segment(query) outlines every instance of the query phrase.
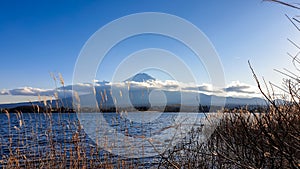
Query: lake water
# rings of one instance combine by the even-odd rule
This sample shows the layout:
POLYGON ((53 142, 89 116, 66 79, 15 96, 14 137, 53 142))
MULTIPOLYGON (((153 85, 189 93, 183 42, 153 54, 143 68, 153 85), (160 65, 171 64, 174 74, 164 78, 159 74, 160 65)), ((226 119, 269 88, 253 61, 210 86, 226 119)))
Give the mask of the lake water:
POLYGON ((204 113, 175 113, 145 112, 130 112, 126 113, 91 113, 71 114, 51 113, 53 114, 37 113, 10 114, 9 117, 5 114, 0 114, 0 155, 0 161, 5 161, 11 153, 18 157, 24 155, 28 159, 36 159, 45 156, 54 150, 59 154, 66 153, 68 158, 71 154, 65 149, 75 149, 80 145, 81 151, 85 152, 86 158, 95 158, 95 154, 91 153, 96 149, 100 151, 96 153, 96 158, 105 159, 104 154, 111 154, 110 158, 132 158, 137 159, 150 166, 158 162, 160 157, 156 154, 166 151, 184 138, 190 129, 203 126, 204 113))

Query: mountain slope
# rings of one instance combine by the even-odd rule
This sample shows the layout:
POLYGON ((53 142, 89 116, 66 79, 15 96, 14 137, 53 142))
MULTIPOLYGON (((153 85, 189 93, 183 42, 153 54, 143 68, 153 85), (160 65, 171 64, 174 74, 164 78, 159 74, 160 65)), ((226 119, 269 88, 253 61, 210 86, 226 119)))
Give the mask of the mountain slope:
POLYGON ((152 80, 156 80, 156 79, 149 75, 145 73, 139 73, 137 74, 132 77, 125 80, 126 81, 143 82, 144 82, 152 80))

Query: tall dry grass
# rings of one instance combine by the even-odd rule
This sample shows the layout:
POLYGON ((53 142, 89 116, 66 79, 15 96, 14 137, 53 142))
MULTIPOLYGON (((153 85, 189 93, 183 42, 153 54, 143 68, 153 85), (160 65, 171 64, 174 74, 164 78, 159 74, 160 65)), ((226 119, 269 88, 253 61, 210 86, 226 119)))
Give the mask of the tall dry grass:
MULTIPOLYGON (((299 87, 300 83, 299 72, 293 73, 289 71, 278 71, 287 77, 285 81, 285 87, 280 87, 273 84, 264 92, 261 87, 260 83, 251 66, 250 67, 259 88, 269 104, 269 109, 260 109, 256 112, 245 109, 237 109, 229 110, 219 113, 223 116, 215 125, 217 126, 212 135, 208 138, 207 142, 202 142, 203 130, 202 126, 191 130, 188 136, 175 146, 160 155, 158 164, 152 165, 153 168, 247 168, 251 169, 266 168, 300 168, 300 91, 299 87), (272 91, 272 87, 278 87, 284 91, 290 97, 284 97, 285 101, 278 101, 272 91)), ((2 124, 7 126, 7 131, 1 133, 0 138, 0 168, 138 168, 151 167, 151 165, 146 165, 138 159, 127 159, 113 155, 98 147, 90 141, 81 126, 79 121, 71 117, 70 114, 60 113, 54 116, 50 111, 40 112, 40 107, 34 107, 35 112, 25 115, 31 118, 24 118, 25 114, 21 112, 10 113, 5 110, 5 123, 2 124)), ((295 17, 288 17, 298 30, 297 24, 300 21, 295 17)), ((270 0, 272 1, 298 9, 297 6, 280 1, 270 0)), ((292 57, 295 64, 299 63, 298 54, 292 57)), ((64 87, 63 77, 59 75, 60 83, 64 87)), ((56 76, 52 75, 57 89, 56 76)), ((52 107, 45 101, 44 101, 45 107, 52 107)), ((299 50, 300 49, 297 44, 290 40, 299 50)), ((57 92, 54 99, 59 100, 57 92)))
POLYGON ((144 165, 141 161, 123 158, 112 154, 99 147, 93 142, 88 137, 83 130, 79 122, 76 118, 65 113, 60 114, 44 113, 46 112, 23 113, 19 112, 13 113, 6 112, 7 123, 1 123, 8 126, 8 131, 5 131, 6 134, 0 136, 0 151, 1 153, 0 168, 81 168, 135 168, 138 166, 143 167, 144 165), (26 118, 22 119, 24 115, 26 118))
MULTIPOLYGON (((202 142, 201 137, 204 133, 202 126, 192 130, 188 137, 168 151, 162 154, 162 158, 159 167, 166 168, 170 166, 175 166, 171 168, 239 168, 243 169, 246 168, 253 169, 270 168, 283 169, 288 168, 295 169, 300 168, 300 87, 300 77, 292 73, 283 75, 291 77, 284 81, 286 86, 280 87, 285 93, 284 97, 280 99, 267 88, 265 92, 262 88, 260 83, 250 64, 249 64, 259 89, 269 104, 269 108, 258 108, 259 111, 247 110, 247 108, 241 109, 224 110, 220 112, 221 118, 215 125, 217 126, 213 133, 209 138, 207 142, 202 142)), ((269 87, 274 89, 274 86, 269 87)))
MULTIPOLYGON (((0 168, 70 168, 74 169, 79 168, 142 168, 148 165, 141 159, 129 159, 117 156, 106 151, 109 147, 100 148, 86 135, 76 115, 69 112, 52 112, 52 101, 46 101, 50 99, 44 98, 39 102, 44 106, 32 105, 33 112, 29 113, 22 113, 21 111, 9 112, 8 110, 4 110, 0 122, 1 126, 0 131, 0 168)), ((62 110, 60 106, 66 106, 58 96, 58 90, 54 94, 54 99, 57 100, 55 110, 62 110)), ((59 80, 62 87, 64 88, 64 81, 62 75, 59 73, 59 80)), ((58 88, 57 82, 57 78, 54 74, 50 74, 54 80, 56 88, 58 88)), ((64 99, 66 98, 65 91, 64 91, 64 99)))
MULTIPOLYGON (((259 89, 267 101, 269 107, 265 109, 261 108, 256 111, 250 111, 246 109, 237 109, 224 111, 221 120, 217 123, 217 127, 207 142, 203 143, 199 139, 203 133, 202 128, 198 128, 191 131, 190 137, 184 140, 167 152, 160 155, 163 157, 160 165, 164 168, 168 168, 169 164, 175 165, 175 168, 245 168, 253 169, 270 168, 284 169, 289 168, 295 169, 300 168, 300 83, 299 70, 300 59, 299 61, 300 47, 293 41, 289 39, 287 40, 298 49, 297 54, 293 55, 289 54, 296 69, 296 73, 286 69, 282 70, 274 70, 285 76, 283 86, 274 84, 270 82, 268 86, 263 79, 266 89, 263 89, 252 67, 249 62, 250 68, 259 89), (275 87, 285 93, 281 97, 277 97, 274 91, 275 87)), ((299 16, 290 17, 286 15, 288 19, 297 30, 300 31, 299 26, 300 25, 299 16)), ((295 3, 291 4, 283 1, 273 0, 268 0, 299 10, 300 8, 299 3, 295 3)))

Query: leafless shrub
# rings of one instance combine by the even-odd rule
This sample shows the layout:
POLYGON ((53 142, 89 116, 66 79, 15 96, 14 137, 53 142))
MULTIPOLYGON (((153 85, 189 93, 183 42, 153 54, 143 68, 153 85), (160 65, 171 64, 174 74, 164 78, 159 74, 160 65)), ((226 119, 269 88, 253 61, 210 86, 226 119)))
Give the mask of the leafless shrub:
MULTIPOLYGON (((162 154, 163 158, 160 167, 169 168, 169 163, 176 164, 176 168, 248 168, 252 169, 261 168, 300 168, 300 87, 299 69, 297 65, 300 63, 299 59, 300 47, 293 41, 288 39, 299 51, 296 55, 289 54, 298 72, 293 72, 286 69, 282 70, 274 70, 285 76, 284 82, 284 86, 274 84, 270 82, 268 86, 264 83, 266 86, 266 91, 264 91, 249 61, 249 65, 255 79, 258 87, 262 94, 268 102, 269 107, 264 109, 257 109, 260 111, 249 111, 246 109, 238 109, 223 111, 223 118, 218 122, 217 127, 206 143, 202 143, 199 138, 204 132, 199 128, 191 131, 190 136, 172 149, 162 154), (275 88, 280 90, 286 93, 279 99, 274 93, 275 88)), ((298 16, 290 17, 286 15, 295 28, 300 31, 298 16)), ((283 1, 269 0, 299 10, 299 3, 291 4, 283 1)))

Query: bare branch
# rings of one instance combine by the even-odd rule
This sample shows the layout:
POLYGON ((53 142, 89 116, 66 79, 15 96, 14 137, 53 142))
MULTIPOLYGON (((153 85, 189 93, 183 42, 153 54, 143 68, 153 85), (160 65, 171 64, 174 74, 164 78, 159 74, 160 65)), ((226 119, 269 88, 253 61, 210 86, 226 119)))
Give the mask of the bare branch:
POLYGON ((299 49, 300 49, 300 46, 299 46, 294 42, 288 38, 287 40, 299 49))
POLYGON ((289 7, 291 7, 296 9, 300 9, 300 7, 287 3, 282 1, 276 0, 262 0, 265 1, 275 2, 289 7))
POLYGON ((299 32, 300 30, 300 29, 293 21, 289 16, 285 14, 285 15, 292 24, 296 27, 299 32))
POLYGON ((288 77, 297 81, 298 81, 300 80, 286 73, 276 69, 273 70, 279 73, 288 77))

